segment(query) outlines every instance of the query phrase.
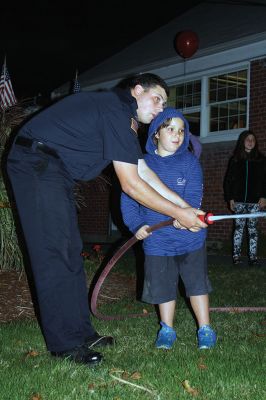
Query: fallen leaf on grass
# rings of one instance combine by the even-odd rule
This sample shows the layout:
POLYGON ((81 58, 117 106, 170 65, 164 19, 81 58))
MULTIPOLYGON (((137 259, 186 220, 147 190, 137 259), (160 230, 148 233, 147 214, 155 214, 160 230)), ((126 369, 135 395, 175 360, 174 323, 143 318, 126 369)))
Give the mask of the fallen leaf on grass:
POLYGON ((93 392, 98 389, 106 389, 104 388, 108 389, 110 386, 114 386, 117 382, 112 381, 110 382, 110 381, 108 382, 95 384, 95 383, 88 384, 88 390, 91 392, 93 392))
POLYGON ((199 365, 198 363, 198 368, 204 370, 202 369, 207 369, 207 366, 205 364, 201 363, 199 365))
POLYGON ((31 400, 42 400, 42 396, 38 393, 37 393, 33 394, 33 396, 31 398, 31 400))
POLYGON ((137 380, 141 379, 141 375, 140 372, 136 371, 131 374, 127 371, 123 371, 122 375, 120 376, 124 379, 128 379, 137 380))
POLYGON ((182 385, 186 391, 192 395, 193 396, 197 396, 199 393, 200 392, 196 389, 191 387, 189 382, 188 380, 184 380, 183 382, 182 380, 182 385))
POLYGON ((30 350, 30 351, 26 353, 26 357, 34 357, 39 356, 40 353, 35 350, 30 350))
POLYGON ((124 371, 120 369, 116 368, 112 368, 109 372, 110 373, 123 373, 124 371))
POLYGON ((205 363, 205 357, 200 357, 198 363, 198 368, 201 369, 207 369, 207 365, 205 363))
POLYGON ((96 386, 94 383, 92 383, 88 385, 88 389, 90 390, 94 390, 96 386))
POLYGON ((133 372, 130 376, 130 378, 134 380, 138 380, 141 379, 141 375, 140 372, 137 371, 133 372))

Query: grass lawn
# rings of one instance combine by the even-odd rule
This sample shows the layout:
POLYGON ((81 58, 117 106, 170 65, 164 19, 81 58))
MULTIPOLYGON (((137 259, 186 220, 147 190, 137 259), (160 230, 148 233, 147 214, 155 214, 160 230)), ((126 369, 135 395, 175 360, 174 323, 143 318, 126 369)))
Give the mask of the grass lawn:
MULTIPOLYGON (((44 341, 37 323, 33 321, 7 323, 0 326, 0 400, 83 400, 87 399, 104 400, 128 400, 143 399, 178 400, 195 398, 199 400, 266 400, 265 357, 266 327, 266 313, 225 313, 211 312, 212 324, 218 335, 217 346, 211 350, 198 350, 196 342, 196 328, 194 320, 183 298, 179 298, 175 322, 177 340, 173 349, 169 351, 154 349, 154 342, 158 328, 158 322, 155 312, 144 318, 128 318, 121 320, 102 321, 92 317, 93 323, 100 334, 112 334, 118 342, 113 348, 102 349, 105 358, 102 364, 92 369, 66 361, 55 360, 47 353, 44 341)), ((214 290, 210 296, 211 306, 266 306, 266 293, 265 286, 266 268, 249 268, 231 267, 216 263, 209 266, 209 274, 214 290)), ((105 314, 127 314, 132 312, 153 311, 152 307, 128 297, 119 302, 102 305, 100 310, 105 314)), ((134 274, 134 262, 127 256, 117 267, 119 273, 134 274)))

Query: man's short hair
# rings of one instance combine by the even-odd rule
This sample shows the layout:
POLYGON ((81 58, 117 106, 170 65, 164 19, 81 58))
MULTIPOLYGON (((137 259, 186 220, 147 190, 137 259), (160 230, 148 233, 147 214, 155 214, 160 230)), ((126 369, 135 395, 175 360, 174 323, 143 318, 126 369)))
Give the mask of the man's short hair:
POLYGON ((169 88, 165 81, 162 78, 155 74, 149 73, 138 73, 140 74, 136 74, 128 76, 121 80, 116 86, 117 87, 123 89, 133 89, 137 84, 141 85, 144 89, 148 89, 152 87, 159 86, 163 88, 168 96, 169 94, 169 88))

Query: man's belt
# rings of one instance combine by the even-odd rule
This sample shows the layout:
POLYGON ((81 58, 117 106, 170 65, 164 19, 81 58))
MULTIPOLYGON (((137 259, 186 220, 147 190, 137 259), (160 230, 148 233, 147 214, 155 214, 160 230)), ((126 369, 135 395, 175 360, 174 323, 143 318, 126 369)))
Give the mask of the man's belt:
POLYGON ((36 140, 32 139, 22 136, 18 136, 15 141, 15 144, 18 145, 30 148, 35 144, 35 149, 36 149, 55 158, 59 159, 60 158, 56 151, 43 143, 38 141, 36 143, 36 140))

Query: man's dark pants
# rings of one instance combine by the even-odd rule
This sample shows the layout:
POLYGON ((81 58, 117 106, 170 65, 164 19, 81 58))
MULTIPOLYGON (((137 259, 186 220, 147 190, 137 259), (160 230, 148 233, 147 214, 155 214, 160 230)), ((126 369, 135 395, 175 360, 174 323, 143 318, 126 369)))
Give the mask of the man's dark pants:
POLYGON ((78 226, 75 202, 73 191, 75 183, 68 173, 61 160, 36 149, 24 147, 14 144, 8 158, 7 170, 12 186, 21 223, 31 262, 40 310, 42 327, 48 351, 62 351, 70 349, 83 343, 85 339, 94 334, 95 331, 90 322, 86 280, 81 253, 82 249, 82 243, 78 226))

